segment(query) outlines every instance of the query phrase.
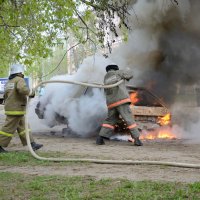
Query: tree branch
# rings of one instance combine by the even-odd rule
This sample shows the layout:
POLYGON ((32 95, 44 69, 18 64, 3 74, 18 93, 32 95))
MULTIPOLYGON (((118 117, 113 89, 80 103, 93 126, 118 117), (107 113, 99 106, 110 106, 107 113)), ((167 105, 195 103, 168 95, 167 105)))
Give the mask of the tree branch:
POLYGON ((0 27, 13 28, 17 28, 21 26, 18 25, 12 25, 4 24, 0 24, 0 27))

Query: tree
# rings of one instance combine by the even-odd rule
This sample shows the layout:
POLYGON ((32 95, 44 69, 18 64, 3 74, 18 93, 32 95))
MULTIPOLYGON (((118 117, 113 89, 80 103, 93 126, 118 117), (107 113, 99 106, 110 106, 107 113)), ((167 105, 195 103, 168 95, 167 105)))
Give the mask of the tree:
POLYGON ((122 3, 116 0, 112 1, 102 0, 91 0, 93 1, 85 0, 39 0, 0 0, 0 39, 1 43, 0 48, 1 53, 0 55, 1 67, 11 62, 20 61, 27 65, 31 65, 34 59, 39 57, 46 58, 51 52, 51 47, 54 46, 66 37, 66 33, 69 29, 74 34, 79 43, 85 44, 88 41, 97 42, 91 38, 96 38, 103 46, 106 45, 110 47, 113 41, 105 41, 105 35, 112 31, 117 36, 116 26, 113 20, 117 15, 121 19, 120 27, 123 23, 126 27, 125 19, 127 14, 126 10, 128 4, 127 0, 122 3))
MULTIPOLYGON (((110 37, 111 32, 116 37, 118 37, 117 29, 129 29, 127 24, 128 14, 128 8, 130 4, 134 4, 137 0, 57 0, 0 0, 0 65, 1 69, 9 64, 13 62, 19 61, 23 63, 27 66, 31 66, 36 59, 41 58, 47 58, 52 52, 52 47, 56 45, 68 37, 68 32, 73 33, 77 41, 77 44, 84 44, 88 42, 96 44, 97 42, 101 43, 101 47, 107 47, 111 52, 112 48, 112 44, 116 41, 110 37), (119 23, 115 23, 115 18, 118 18, 119 23)), ((175 0, 169 0, 174 2, 179 3, 175 0)))

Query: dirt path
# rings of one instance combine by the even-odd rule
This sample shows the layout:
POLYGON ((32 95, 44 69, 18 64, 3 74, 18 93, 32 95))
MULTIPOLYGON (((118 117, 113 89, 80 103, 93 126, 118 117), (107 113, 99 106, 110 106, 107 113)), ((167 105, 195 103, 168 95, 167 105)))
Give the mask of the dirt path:
MULTIPOLYGON (((38 155, 41 152, 57 152, 66 158, 88 158, 122 160, 146 160, 163 161, 189 163, 196 163, 200 164, 200 144, 191 143, 189 140, 160 140, 144 141, 144 147, 135 147, 130 143, 126 142, 106 141, 106 145, 100 146, 96 146, 95 142, 95 138, 77 138, 61 137, 62 133, 57 131, 54 136, 49 132, 52 130, 62 131, 62 128, 49 129, 41 124, 35 116, 31 114, 31 129, 36 131, 40 130, 45 131, 38 134, 33 134, 36 141, 44 144, 44 148, 38 151, 38 155)), ((54 175, 73 176, 77 175, 86 176, 92 176, 98 179, 103 178, 126 178, 132 180, 156 180, 167 181, 190 182, 200 181, 200 169, 181 168, 164 166, 148 165, 124 165, 100 164, 78 163, 66 163, 59 165, 53 163, 49 166, 19 167, 14 166, 10 167, 0 166, 0 171, 4 171, 17 172, 36 175, 54 175)), ((21 146, 19 139, 16 136, 12 141, 8 149, 10 151, 23 151, 28 149, 21 146)), ((0 126, 1 126, 5 118, 3 110, 3 106, 0 106, 0 126)))
MULTIPOLYGON (((150 160, 189 163, 196 163, 200 164, 200 145, 198 144, 191 143, 187 140, 164 140, 144 141, 144 147, 136 147, 131 145, 133 144, 126 142, 106 141, 106 145, 96 146, 95 142, 95 138, 63 138, 59 132, 55 137, 44 133, 35 135, 36 140, 44 144, 44 148, 37 152, 59 152, 69 158, 77 157, 86 158, 131 160, 150 160)), ((72 176, 76 175, 87 176, 92 176, 98 179, 103 178, 126 178, 132 180, 155 180, 166 181, 189 182, 193 182, 200 181, 200 169, 181 168, 175 167, 148 165, 123 165, 101 164, 77 163, 67 163, 60 166, 51 164, 51 166, 18 167, 14 166, 8 168, 0 166, 0 171, 19 172, 36 175, 55 175, 72 176)), ((12 142, 9 148, 10 151, 20 150, 24 150, 24 146, 22 148, 19 141, 16 137, 12 142)))

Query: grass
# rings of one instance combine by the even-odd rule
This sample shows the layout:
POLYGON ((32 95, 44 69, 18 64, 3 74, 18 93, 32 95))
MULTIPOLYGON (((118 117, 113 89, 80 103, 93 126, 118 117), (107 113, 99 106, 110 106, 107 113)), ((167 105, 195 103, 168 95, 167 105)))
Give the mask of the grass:
MULTIPOLYGON (((77 176, 70 177, 66 175, 64 176, 42 176, 5 172, 0 172, 0 200, 6 200, 10 199, 17 200, 86 200, 134 200, 186 200, 196 200, 200 199, 200 181, 192 184, 162 182, 142 181, 138 182, 121 179, 106 179, 96 180, 93 178, 88 176, 82 177, 75 177, 77 176)), ((18 167, 23 166, 44 166, 44 171, 46 166, 64 166, 86 164, 88 163, 67 162, 69 163, 61 162, 50 162, 37 160, 31 156, 30 152, 11 152, 13 153, 0 154, 0 166, 6 168, 10 166, 14 166, 18 167)), ((66 154, 62 155, 57 152, 53 152, 49 153, 41 153, 42 156, 50 157, 66 157, 66 154)))
POLYGON ((200 183, 187 184, 175 183, 166 183, 146 181, 137 182, 119 179, 106 179, 96 180, 90 177, 73 177, 51 176, 35 176, 20 174, 4 172, 0 174, 0 199, 3 200, 11 199, 20 200, 24 199, 33 200, 93 200, 125 200, 135 200, 178 200, 187 199, 195 200, 200 199, 200 183))
MULTIPOLYGON (((8 166, 51 166, 60 165, 58 166, 66 165, 66 163, 64 162, 60 162, 44 161, 35 159, 29 152, 9 152, 11 153, 6 153, 0 154, 0 165, 3 166, 3 165, 8 166)), ((61 157, 68 158, 72 157, 71 155, 63 154, 59 152, 52 152, 48 153, 40 153, 39 155, 43 157, 52 157, 56 158, 61 157)), ((75 162, 68 162, 68 164, 75 164, 75 162)), ((79 156, 72 156, 75 157, 81 157, 79 156)))

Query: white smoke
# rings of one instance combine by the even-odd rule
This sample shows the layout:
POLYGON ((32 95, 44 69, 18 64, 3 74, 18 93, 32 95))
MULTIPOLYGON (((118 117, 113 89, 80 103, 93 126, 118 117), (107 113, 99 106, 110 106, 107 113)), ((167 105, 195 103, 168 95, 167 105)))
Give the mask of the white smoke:
MULTIPOLYGON (((82 136, 93 135, 102 122, 105 117, 106 117, 107 111, 104 94, 102 89, 90 88, 83 86, 71 84, 54 83, 46 85, 44 95, 40 99, 40 110, 44 112, 45 123, 49 126, 52 127, 58 124, 58 122, 65 123, 76 133, 82 136)), ((106 72, 104 67, 110 63, 109 59, 105 59, 103 56, 97 55, 86 58, 76 73, 72 75, 67 75, 55 76, 50 80, 70 80, 89 83, 103 84, 103 79, 106 72)))
POLYGON ((100 126, 103 120, 106 116, 107 110, 105 99, 103 93, 103 91, 98 89, 94 89, 93 92, 92 96, 83 96, 79 99, 76 100, 78 101, 74 101, 70 104, 69 111, 70 115, 68 116, 69 126, 72 130, 82 136, 84 135, 85 136, 89 134, 91 135, 95 135, 96 134, 95 130, 97 130, 100 126))
MULTIPOLYGON (((134 79, 133 84, 141 86, 150 87, 171 106, 174 104, 177 91, 177 86, 194 84, 200 77, 200 72, 199 67, 200 57, 198 53, 200 50, 200 45, 197 41, 199 37, 192 33, 199 33, 199 30, 196 26, 200 17, 199 11, 194 9, 200 6, 199 1, 193 0, 177 0, 178 4, 174 1, 168 0, 139 0, 135 3, 131 2, 129 8, 130 18, 127 20, 130 27, 128 42, 120 44, 120 47, 114 49, 111 55, 106 60, 103 56, 95 55, 85 59, 77 72, 73 75, 66 75, 54 77, 53 80, 73 80, 92 83, 94 82, 102 84, 105 73, 105 66, 112 62, 117 63, 121 69, 128 69, 133 71, 134 75, 134 79)), ((71 129, 81 135, 86 135, 95 131, 98 126, 106 116, 106 112, 105 98, 101 90, 92 90, 91 96, 83 95, 85 88, 80 86, 61 84, 48 84, 45 89, 45 95, 40 99, 41 105, 41 109, 45 109, 45 120, 48 125, 54 126, 56 121, 56 115, 58 114, 66 118, 71 129)), ((198 124, 198 122, 185 132, 189 133, 198 124)))

